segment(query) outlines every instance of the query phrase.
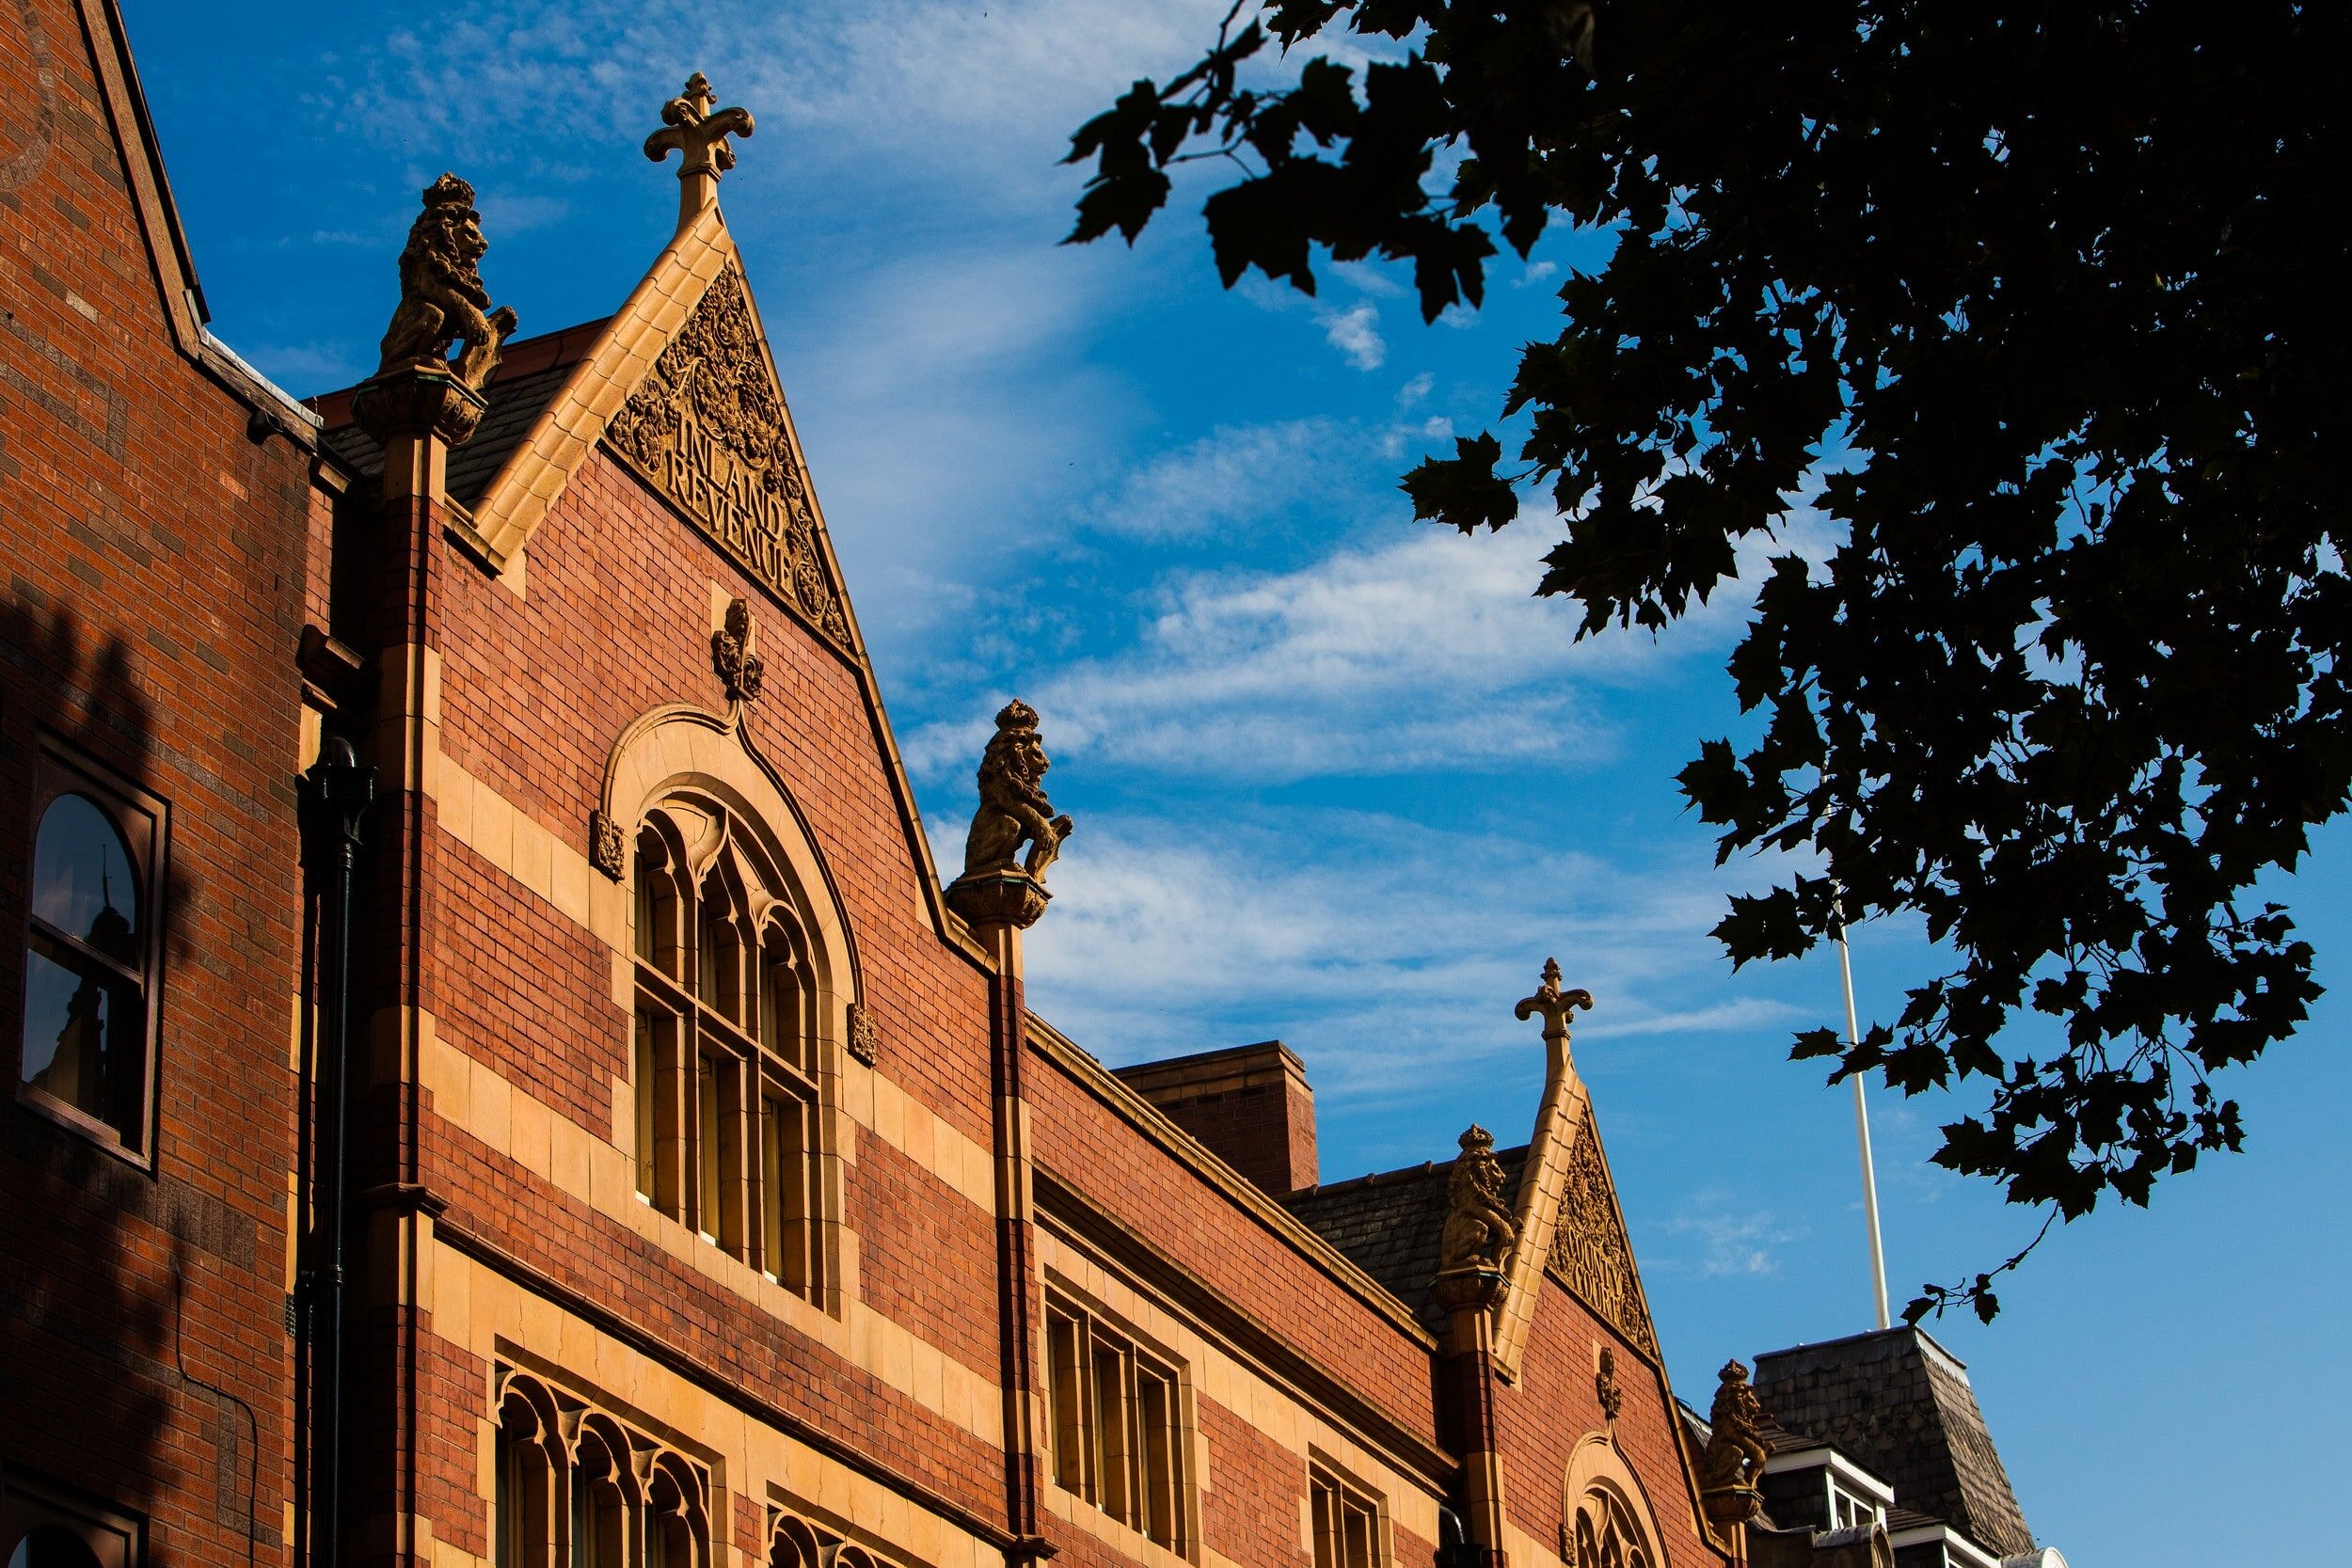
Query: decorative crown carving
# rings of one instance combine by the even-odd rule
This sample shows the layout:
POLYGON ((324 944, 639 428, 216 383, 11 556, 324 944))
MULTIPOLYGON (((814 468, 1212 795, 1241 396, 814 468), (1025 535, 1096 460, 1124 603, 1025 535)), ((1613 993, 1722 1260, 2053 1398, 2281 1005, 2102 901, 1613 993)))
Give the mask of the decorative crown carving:
POLYGON ((487 381, 518 321, 514 310, 503 306, 492 311, 478 266, 487 247, 470 183, 447 171, 422 192, 422 210, 412 225, 399 264, 402 297, 380 345, 379 376, 405 369, 446 370, 469 391, 478 392, 487 381), (446 358, 453 346, 463 344, 453 366, 446 358))
POLYGON ((850 1030, 847 1049, 850 1055, 866 1066, 875 1066, 879 1054, 879 1032, 877 1022, 870 1008, 861 1003, 852 1003, 849 1008, 850 1030))
POLYGON ((1607 1166, 1588 1117, 1570 1152, 1564 1193, 1548 1263, 1549 1271, 1624 1336, 1639 1351, 1655 1360, 1657 1345, 1629 1240, 1623 1227, 1607 1166))
POLYGON ((589 861, 596 869, 616 882, 623 879, 626 869, 624 836, 619 823, 601 809, 592 810, 589 826, 589 861))
POLYGON ((729 703, 756 703, 764 684, 764 662, 753 650, 753 623, 747 599, 736 598, 729 603, 722 628, 711 635, 713 669, 723 685, 729 703))
POLYGON ((1613 1347, 1601 1346, 1598 1351, 1595 1383, 1597 1398, 1606 1422, 1613 1424, 1618 1418, 1623 1405, 1624 1394, 1617 1378, 1615 1358, 1613 1347))

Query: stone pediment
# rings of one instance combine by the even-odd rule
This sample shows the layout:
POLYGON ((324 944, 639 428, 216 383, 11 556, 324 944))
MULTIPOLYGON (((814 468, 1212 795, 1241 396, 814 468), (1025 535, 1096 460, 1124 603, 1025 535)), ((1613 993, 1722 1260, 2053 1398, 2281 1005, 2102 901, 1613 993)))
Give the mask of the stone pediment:
POLYGON ((1654 1363, 1658 1357, 1657 1339, 1608 1166, 1592 1116, 1584 1117, 1568 1157, 1565 1190, 1547 1261, 1547 1270, 1654 1363))
POLYGON ((823 546, 807 471, 792 431, 740 268, 731 258, 718 272, 687 319, 606 427, 602 436, 609 451, 810 627, 838 649, 854 657, 854 645, 829 553, 823 546))

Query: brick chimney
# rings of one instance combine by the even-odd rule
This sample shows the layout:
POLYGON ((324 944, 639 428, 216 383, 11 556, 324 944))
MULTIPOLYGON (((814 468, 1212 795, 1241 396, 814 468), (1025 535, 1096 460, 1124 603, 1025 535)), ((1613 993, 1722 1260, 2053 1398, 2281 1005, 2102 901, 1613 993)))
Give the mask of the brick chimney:
POLYGON ((1115 1074, 1249 1180, 1277 1196, 1317 1183, 1318 1175, 1313 1099, 1299 1058, 1278 1039, 1117 1069, 1115 1074))

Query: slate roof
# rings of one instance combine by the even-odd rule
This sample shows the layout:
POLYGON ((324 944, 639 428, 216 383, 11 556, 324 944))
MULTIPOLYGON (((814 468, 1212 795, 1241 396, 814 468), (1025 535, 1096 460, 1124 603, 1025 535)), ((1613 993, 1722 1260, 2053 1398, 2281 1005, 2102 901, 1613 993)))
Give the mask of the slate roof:
MULTIPOLYGON (((450 452, 447 463, 447 495, 463 506, 473 507, 538 415, 553 399, 606 323, 600 320, 509 344, 486 389, 488 407, 472 440, 450 452)), ((382 451, 374 439, 350 420, 351 388, 306 400, 325 421, 322 442, 359 475, 372 479, 382 471, 382 451)))
MULTIPOLYGON (((1429 1302, 1430 1283, 1438 1267, 1441 1234, 1449 1208, 1447 1190, 1454 1161, 1422 1164, 1303 1189, 1276 1198, 1291 1213, 1348 1257, 1426 1323, 1437 1323, 1429 1302)), ((1508 1192, 1517 1193, 1528 1150, 1523 1147, 1497 1152, 1508 1192)))
POLYGON ((1905 1326, 1758 1355, 1754 1379, 1758 1400, 1783 1427, 1821 1438, 1893 1486, 1899 1506, 1946 1522, 1997 1558, 2030 1553, 2035 1545, 1961 1363, 1916 1327, 1905 1326))

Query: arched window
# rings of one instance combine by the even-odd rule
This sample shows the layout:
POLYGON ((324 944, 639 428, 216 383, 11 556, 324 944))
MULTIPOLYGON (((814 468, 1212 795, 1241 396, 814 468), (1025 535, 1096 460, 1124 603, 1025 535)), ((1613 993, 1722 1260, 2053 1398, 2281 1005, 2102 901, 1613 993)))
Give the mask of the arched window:
POLYGON ((1592 1433, 1574 1447, 1563 1489, 1564 1516, 1562 1547, 1568 1568, 1661 1568, 1663 1563, 1652 1513, 1636 1475, 1607 1433, 1592 1433))
POLYGON ((40 1525, 27 1531, 16 1542, 9 1554, 8 1568, 99 1568, 97 1558, 80 1536, 59 1525, 40 1525))
POLYGON ((1576 1560, 1573 1568, 1652 1568, 1646 1547, 1636 1522, 1621 1501, 1609 1493, 1597 1490, 1588 1494, 1585 1503, 1580 1506, 1575 1523, 1576 1560))
POLYGON ((45 753, 38 800, 18 1080, 25 1100, 132 1155, 145 1155, 148 1141, 158 954, 154 874, 162 808, 126 789, 115 789, 45 753))
POLYGON ((703 1545, 707 1537, 699 1477, 673 1452, 656 1456, 647 1491, 644 1568, 705 1568, 703 1545))
POLYGON ((817 998, 818 990, 808 943, 781 868, 732 807, 701 795, 682 792, 647 813, 633 863, 637 993, 633 1041, 639 1196, 719 1247, 805 1296, 821 1300, 823 1283, 817 998))
POLYGON ((494 1438, 494 1500, 492 1553, 494 1568, 557 1568, 555 1499, 562 1465, 562 1446, 554 1432, 552 1396, 534 1381, 518 1377, 509 1380, 494 1438))
POLYGON ((573 1454, 569 1484, 569 1568, 636 1568, 631 1548, 633 1500, 626 1438, 607 1430, 610 1423, 584 1424, 573 1454))

